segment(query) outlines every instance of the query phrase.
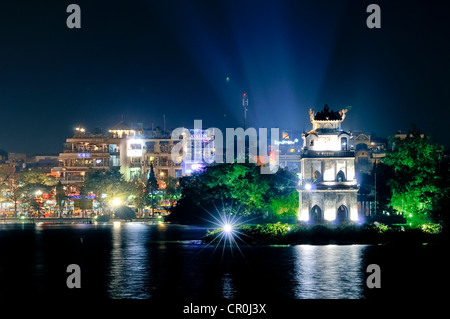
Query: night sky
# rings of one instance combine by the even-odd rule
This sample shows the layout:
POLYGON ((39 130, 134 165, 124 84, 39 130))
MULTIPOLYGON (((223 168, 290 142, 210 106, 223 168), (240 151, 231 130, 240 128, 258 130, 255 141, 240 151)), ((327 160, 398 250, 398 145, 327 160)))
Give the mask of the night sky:
POLYGON ((242 93, 247 92, 249 99, 247 126, 310 130, 308 108, 321 109, 325 103, 334 109, 351 106, 343 128, 388 136, 416 124, 446 146, 450 146, 449 122, 450 114, 450 26, 448 1, 263 1, 259 0, 97 1, 60 1, 3 2, 0 11, 0 105, 1 111, 0 148, 7 151, 47 154, 61 152, 64 141, 78 124, 91 131, 98 127, 107 128, 120 121, 122 115, 127 123, 143 123, 145 128, 162 125, 165 113, 167 128, 193 127, 193 119, 202 119, 205 128, 212 127, 243 127, 242 93), (369 29, 366 25, 366 8, 372 2, 381 6, 381 29, 369 29), (66 7, 74 2, 81 7, 81 29, 68 29, 66 7))

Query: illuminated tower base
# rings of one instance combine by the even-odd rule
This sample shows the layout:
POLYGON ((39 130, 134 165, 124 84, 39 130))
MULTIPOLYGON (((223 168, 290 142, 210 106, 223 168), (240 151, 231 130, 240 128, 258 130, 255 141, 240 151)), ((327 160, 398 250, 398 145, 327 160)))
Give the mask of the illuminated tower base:
POLYGON ((331 111, 326 104, 324 110, 316 113, 310 110, 310 119, 314 129, 302 135, 303 145, 301 159, 301 177, 298 190, 299 194, 299 220, 312 223, 335 222, 339 223, 358 220, 357 199, 358 186, 355 177, 354 151, 350 147, 351 133, 346 132, 341 129, 341 124, 345 117, 347 110, 331 111))

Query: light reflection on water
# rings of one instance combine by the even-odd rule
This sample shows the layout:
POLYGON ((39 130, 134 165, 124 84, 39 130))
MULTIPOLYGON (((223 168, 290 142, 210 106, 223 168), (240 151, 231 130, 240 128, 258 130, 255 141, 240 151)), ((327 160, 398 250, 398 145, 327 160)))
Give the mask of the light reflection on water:
MULTIPOLYGON (((364 298, 368 291, 365 287, 366 267, 368 263, 379 262, 387 247, 356 245, 341 245, 313 246, 307 245, 289 246, 241 245, 242 253, 231 253, 227 247, 223 256, 221 247, 190 244, 191 240, 201 238, 206 232, 205 228, 192 226, 170 225, 161 226, 132 223, 123 223, 115 226, 109 225, 7 225, 0 227, 0 243, 8 241, 10 245, 0 245, 0 297, 32 282, 29 292, 70 297, 73 292, 65 287, 66 274, 65 270, 68 264, 75 263, 81 265, 83 288, 80 293, 87 296, 114 298, 183 298, 290 298, 307 299, 326 298, 364 298)), ((394 257, 396 269, 403 260, 397 258, 397 254, 390 253, 385 259, 390 262, 394 257)))
POLYGON ((226 273, 222 276, 221 288, 222 292, 222 297, 226 299, 231 299, 235 298, 235 289, 234 285, 233 280, 230 274, 226 273))
MULTIPOLYGON (((171 277, 176 275, 183 277, 185 273, 193 274, 192 280, 205 283, 209 280, 204 270, 219 274, 218 286, 220 298, 231 299, 236 298, 243 289, 248 289, 245 274, 239 283, 235 279, 236 272, 231 271, 230 265, 239 262, 240 256, 230 256, 219 264, 211 265, 203 270, 196 269, 195 263, 201 264, 215 254, 220 255, 208 249, 199 253, 199 249, 191 245, 176 245, 177 255, 185 255, 174 264, 172 259, 168 258, 170 241, 160 240, 155 241, 150 235, 154 231, 160 231, 147 225, 124 224, 113 228, 111 256, 108 272, 108 281, 107 294, 109 298, 152 298, 159 295, 161 284, 167 286, 168 282, 161 283, 161 276, 164 272, 161 267, 170 269, 171 277)), ((290 287, 284 287, 291 291, 290 298, 303 299, 358 299, 363 297, 363 288, 365 272, 362 265, 364 252, 367 246, 361 245, 328 245, 324 246, 304 245, 297 246, 271 247, 268 256, 267 265, 276 277, 280 271, 286 276, 290 276, 290 287), (282 251, 283 257, 275 261, 269 255, 277 256, 282 251)), ((192 286, 193 282, 186 282, 188 290, 195 294, 192 286)), ((265 252, 265 247, 251 248, 265 252)))
MULTIPOLYGON (((296 245, 298 246, 276 247, 270 249, 282 250, 286 253, 283 259, 279 260, 277 268, 290 276, 292 297, 298 299, 358 299, 363 297, 364 270, 362 260, 366 246, 362 245, 328 245, 324 246, 306 245, 296 245)), ((150 236, 151 232, 157 230, 147 225, 131 224, 123 224, 113 228, 111 256, 108 272, 108 280, 107 294, 109 298, 153 298, 158 293, 158 289, 162 263, 172 260, 156 261, 169 253, 166 240, 155 240, 150 236)), ((180 273, 192 268, 194 263, 201 262, 208 256, 214 254, 210 249, 200 253, 190 245, 177 245, 180 254, 186 254, 189 258, 180 260, 181 264, 164 266, 180 273)), ((236 283, 233 272, 217 270, 213 271, 221 274, 218 282, 221 298, 232 299, 239 295, 241 283, 236 283)), ((201 282, 208 280, 201 271, 195 273, 195 279, 201 282)), ((256 249, 265 250, 260 247, 256 249)))
POLYGON ((152 271, 150 261, 149 251, 146 246, 149 234, 149 230, 146 225, 138 224, 127 224, 123 225, 115 225, 113 229, 111 257, 109 271, 108 275, 110 279, 107 293, 110 298, 139 298, 137 299, 151 298, 149 286, 151 285, 150 280, 150 275, 152 271))
POLYGON ((334 245, 321 246, 303 245, 293 246, 294 262, 294 279, 295 283, 294 292, 294 297, 298 299, 357 299, 362 298, 364 270, 362 266, 362 257, 367 246, 361 245, 342 246, 334 245))

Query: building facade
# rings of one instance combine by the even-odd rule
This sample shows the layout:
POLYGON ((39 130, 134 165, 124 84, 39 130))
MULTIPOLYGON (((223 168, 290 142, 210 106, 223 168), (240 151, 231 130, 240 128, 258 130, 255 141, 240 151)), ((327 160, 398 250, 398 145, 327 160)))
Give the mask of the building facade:
POLYGON ((360 132, 354 132, 352 138, 351 143, 354 148, 355 152, 355 162, 356 174, 371 174, 374 164, 378 163, 385 157, 387 148, 387 140, 382 138, 360 132))
POLYGON ((82 183, 88 171, 94 169, 105 169, 118 168, 126 180, 131 180, 138 177, 146 177, 152 163, 157 178, 162 179, 169 177, 180 177, 182 173, 182 165, 174 163, 171 158, 172 147, 181 140, 173 140, 168 137, 152 138, 146 137, 143 129, 134 128, 121 121, 110 129, 107 133, 91 134, 81 127, 77 128, 73 137, 66 139, 63 152, 58 155, 59 165, 52 170, 58 175, 62 183, 76 187, 82 183))
POLYGON ((280 139, 275 141, 275 145, 269 145, 269 154, 275 151, 276 147, 278 147, 279 161, 279 167, 288 169, 292 172, 300 172, 301 167, 300 163, 302 146, 302 134, 300 130, 280 130, 280 139))
POLYGON ((345 118, 347 110, 332 111, 326 104, 323 110, 316 113, 310 109, 310 121, 313 126, 312 130, 302 134, 303 144, 301 156, 301 172, 298 191, 299 195, 299 220, 312 223, 356 221, 358 217, 357 195, 358 189, 355 174, 355 155, 350 146, 351 133, 341 129, 341 124, 345 118))
POLYGON ((182 167, 183 167, 183 175, 190 175, 194 173, 202 171, 206 165, 211 164, 207 161, 214 159, 215 153, 215 149, 214 138, 215 131, 213 129, 212 131, 199 129, 190 129, 189 131, 190 135, 189 139, 183 140, 183 144, 184 156, 182 167))

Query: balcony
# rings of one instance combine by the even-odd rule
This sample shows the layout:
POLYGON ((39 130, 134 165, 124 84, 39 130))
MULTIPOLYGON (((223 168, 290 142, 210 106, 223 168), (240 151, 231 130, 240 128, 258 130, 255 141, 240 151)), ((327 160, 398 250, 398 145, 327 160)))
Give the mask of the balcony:
POLYGON ((312 158, 331 157, 354 157, 355 155, 354 151, 320 151, 304 150, 302 153, 301 157, 304 158, 312 158))
POLYGON ((73 148, 75 149, 69 148, 64 148, 63 152, 66 153, 109 153, 109 149, 100 149, 96 150, 90 149, 81 149, 73 148))
POLYGON ((141 167, 141 162, 139 161, 135 161, 137 162, 130 162, 130 167, 136 168, 137 167, 141 167))
POLYGON ((91 162, 85 163, 87 162, 60 162, 58 166, 64 168, 107 168, 110 166, 109 162, 107 163, 100 162, 102 163, 91 162))
POLYGON ((80 176, 76 175, 74 176, 70 176, 62 177, 61 180, 63 182, 83 182, 84 180, 84 176, 80 176))

